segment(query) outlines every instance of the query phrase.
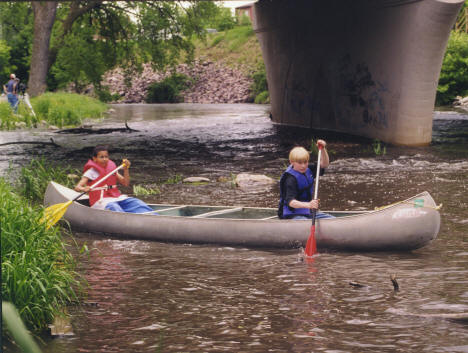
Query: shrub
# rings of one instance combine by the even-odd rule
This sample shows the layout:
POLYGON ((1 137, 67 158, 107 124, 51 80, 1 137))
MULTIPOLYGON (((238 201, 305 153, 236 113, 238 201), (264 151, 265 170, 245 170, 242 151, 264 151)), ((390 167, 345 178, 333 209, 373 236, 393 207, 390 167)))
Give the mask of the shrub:
POLYGON ((148 87, 148 90, 146 100, 147 103, 175 103, 182 102, 183 100, 180 94, 182 90, 186 89, 190 84, 190 80, 188 76, 181 74, 174 73, 174 74, 170 76, 159 82, 155 82, 148 87))
POLYGON ((449 40, 440 75, 439 84, 437 89, 436 104, 439 105, 447 105, 453 102, 457 95, 464 96, 468 96, 468 34, 461 32, 452 32, 449 40))
POLYGON ((254 103, 259 104, 266 104, 270 102, 269 99, 269 92, 267 91, 263 91, 255 97, 254 103))

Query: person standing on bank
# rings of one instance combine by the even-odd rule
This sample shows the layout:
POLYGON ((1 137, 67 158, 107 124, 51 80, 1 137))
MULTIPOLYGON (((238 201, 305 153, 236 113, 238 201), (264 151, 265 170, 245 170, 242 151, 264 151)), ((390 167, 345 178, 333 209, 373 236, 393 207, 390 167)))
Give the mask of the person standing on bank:
POLYGON ((18 82, 16 78, 15 74, 10 74, 10 80, 4 85, 3 86, 3 90, 4 92, 7 96, 8 101, 11 107, 15 114, 17 113, 18 105, 17 86, 18 82))
MULTIPOLYGON (((320 175, 323 175, 325 170, 329 165, 329 157, 326 148, 326 142, 323 140, 317 140, 317 147, 322 146, 320 165, 313 164, 309 164, 309 153, 304 147, 294 147, 290 152, 289 157, 290 165, 282 175, 280 181, 280 199, 278 213, 279 218, 286 219, 312 219, 311 209, 318 209, 319 205, 319 200, 313 200, 313 189, 316 172, 318 167, 320 167, 320 175)), ((333 218, 333 216, 320 212, 316 212, 316 219, 323 218, 333 218)))
POLYGON ((130 161, 126 159, 122 160, 125 165, 123 168, 123 177, 119 172, 115 172, 104 181, 98 184, 99 187, 108 186, 106 190, 90 190, 90 186, 96 181, 100 179, 117 168, 116 164, 109 159, 108 146, 99 145, 94 148, 92 159, 88 160, 84 167, 84 173, 81 179, 75 187, 75 190, 79 192, 89 192, 89 201, 92 208, 109 210, 118 212, 141 213, 148 213, 157 214, 154 210, 141 200, 121 194, 117 187, 117 182, 125 186, 130 186, 130 177, 129 173, 130 161))

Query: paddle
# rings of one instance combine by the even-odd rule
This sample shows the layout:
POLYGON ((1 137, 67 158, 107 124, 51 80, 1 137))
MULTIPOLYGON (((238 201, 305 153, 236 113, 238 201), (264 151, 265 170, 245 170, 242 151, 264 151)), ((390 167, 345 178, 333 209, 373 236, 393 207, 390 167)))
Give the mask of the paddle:
MULTIPOLYGON (((307 242, 305 252, 306 256, 311 256, 315 254, 317 252, 315 234, 315 221, 317 209, 312 209, 312 222, 311 231, 307 242)), ((320 169, 321 155, 322 145, 319 145, 318 156, 317 169, 315 181, 314 198, 316 201, 318 194, 319 177, 320 169)))
MULTIPOLYGON (((83 192, 73 199, 64 203, 61 203, 50 206, 45 209, 44 216, 41 220, 46 223, 47 230, 48 229, 59 221, 66 212, 68 207, 75 201, 88 192, 83 192)), ((126 163, 122 163, 121 165, 97 181, 92 185, 91 184, 90 190, 96 189, 98 185, 120 169, 124 167, 126 163)))

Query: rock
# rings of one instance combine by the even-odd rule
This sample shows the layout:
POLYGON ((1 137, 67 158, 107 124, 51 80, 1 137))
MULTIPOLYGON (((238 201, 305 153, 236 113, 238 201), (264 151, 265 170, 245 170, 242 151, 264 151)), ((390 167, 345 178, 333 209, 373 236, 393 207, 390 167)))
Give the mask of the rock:
POLYGON ((263 188, 268 187, 278 182, 271 178, 264 175, 242 173, 237 175, 235 181, 236 185, 242 189, 248 189, 263 188))
MULTIPOLYGON (((183 101, 187 103, 242 103, 251 101, 250 94, 250 87, 253 81, 241 72, 210 61, 195 61, 193 65, 181 64, 176 67, 175 71, 189 77, 193 80, 193 84, 182 93, 183 101)), ((121 96, 124 103, 139 103, 144 102, 147 94, 148 88, 153 82, 158 82, 169 76, 172 72, 164 72, 154 71, 149 63, 143 65, 143 72, 135 75, 131 80, 131 87, 127 87, 124 82, 124 74, 122 69, 115 69, 105 74, 101 84, 108 87, 112 95, 116 93, 121 96)))
POLYGON ((183 179, 183 182, 186 183, 209 183, 210 181, 210 179, 203 177, 190 177, 183 179))

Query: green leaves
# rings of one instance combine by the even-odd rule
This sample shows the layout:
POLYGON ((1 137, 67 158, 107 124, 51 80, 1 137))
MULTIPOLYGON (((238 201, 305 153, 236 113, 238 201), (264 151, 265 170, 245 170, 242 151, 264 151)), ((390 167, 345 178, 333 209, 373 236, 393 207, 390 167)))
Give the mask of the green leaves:
POLYGON ((437 87, 436 105, 447 105, 452 103, 457 96, 468 96, 468 34, 461 32, 452 32, 449 40, 440 75, 438 89, 437 87))
POLYGON ((63 241, 57 228, 47 229, 39 220, 43 212, 42 207, 31 207, 28 201, 15 194, 12 188, 4 179, 0 178, 1 209, 0 216, 0 222, 2 226, 1 238, 2 276, 2 300, 10 301, 17 307, 21 317, 29 327, 38 329, 46 326, 60 310, 62 305, 78 297, 73 288, 80 288, 78 276, 74 271, 75 262, 71 254, 65 249, 63 241))

